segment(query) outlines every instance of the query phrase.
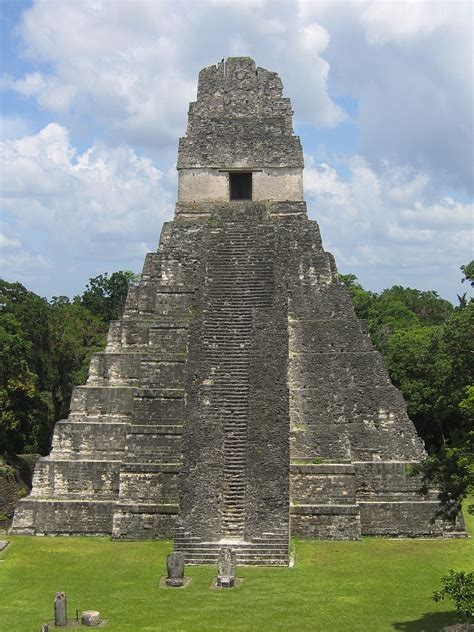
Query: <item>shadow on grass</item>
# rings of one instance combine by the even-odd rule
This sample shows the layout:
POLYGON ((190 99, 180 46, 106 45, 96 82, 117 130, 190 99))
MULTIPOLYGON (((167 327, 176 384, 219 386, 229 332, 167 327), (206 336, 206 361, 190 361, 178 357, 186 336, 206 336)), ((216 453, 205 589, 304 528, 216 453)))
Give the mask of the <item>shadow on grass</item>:
MULTIPOLYGON (((393 630, 408 632, 442 632, 443 628, 447 626, 454 626, 455 624, 459 624, 459 619, 454 611, 450 611, 423 614, 421 618, 411 621, 397 622, 392 624, 393 630)), ((466 626, 462 626, 459 630, 464 630, 466 626)))

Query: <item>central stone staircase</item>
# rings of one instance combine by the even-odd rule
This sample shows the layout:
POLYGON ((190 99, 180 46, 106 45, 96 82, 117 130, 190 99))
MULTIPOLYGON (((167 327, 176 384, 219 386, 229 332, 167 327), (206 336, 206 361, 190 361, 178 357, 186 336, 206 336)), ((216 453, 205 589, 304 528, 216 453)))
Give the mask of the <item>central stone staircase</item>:
POLYGON ((245 539, 246 470, 249 414, 249 378, 254 329, 255 310, 272 308, 274 288, 274 234, 271 227, 256 223, 259 209, 256 204, 248 204, 242 207, 245 215, 241 220, 225 221, 211 229, 206 266, 201 333, 201 340, 206 364, 212 369, 203 387, 207 403, 208 414, 221 420, 224 433, 222 460, 222 477, 220 512, 220 540, 206 543, 178 528, 175 534, 175 548, 184 552, 188 564, 216 563, 221 546, 229 546, 237 553, 237 562, 241 564, 287 565, 289 538, 288 529, 274 530, 249 541, 245 539))
POLYGON ((249 361, 252 338, 252 309, 270 307, 272 299, 273 279, 272 257, 268 256, 268 245, 261 246, 256 234, 255 225, 247 223, 227 223, 221 228, 214 230, 211 237, 212 245, 207 267, 206 290, 208 311, 203 318, 203 343, 208 362, 214 369, 210 391, 211 405, 223 419, 225 436, 221 516, 221 537, 227 539, 243 539, 245 527, 245 488, 249 382, 249 361))

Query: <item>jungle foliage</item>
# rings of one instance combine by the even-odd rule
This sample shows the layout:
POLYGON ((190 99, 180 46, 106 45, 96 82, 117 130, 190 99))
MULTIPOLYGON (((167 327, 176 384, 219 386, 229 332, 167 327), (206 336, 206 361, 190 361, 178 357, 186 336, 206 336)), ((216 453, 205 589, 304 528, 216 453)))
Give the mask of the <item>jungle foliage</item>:
POLYGON ((45 454, 49 452, 52 433, 56 421, 67 416, 73 386, 85 382, 91 354, 104 347, 109 321, 121 316, 129 285, 137 280, 133 273, 120 271, 109 276, 105 274, 91 279, 83 294, 70 299, 64 296, 54 297, 49 301, 28 290, 19 283, 9 283, 0 279, 0 456, 9 461, 18 453, 36 453, 45 454))
MULTIPOLYGON (((351 294, 357 315, 366 320, 373 344, 383 355, 392 381, 403 393, 409 413, 430 454, 420 465, 413 468, 413 474, 421 474, 424 490, 437 487, 441 504, 438 516, 454 522, 464 499, 474 492, 474 300, 465 294, 458 296, 458 306, 454 306, 433 291, 424 291, 396 286, 376 294, 363 289, 354 275, 341 275, 341 279, 351 294)), ((474 261, 461 267, 462 279, 474 287, 474 261)), ((468 510, 474 512, 474 504, 468 510)))

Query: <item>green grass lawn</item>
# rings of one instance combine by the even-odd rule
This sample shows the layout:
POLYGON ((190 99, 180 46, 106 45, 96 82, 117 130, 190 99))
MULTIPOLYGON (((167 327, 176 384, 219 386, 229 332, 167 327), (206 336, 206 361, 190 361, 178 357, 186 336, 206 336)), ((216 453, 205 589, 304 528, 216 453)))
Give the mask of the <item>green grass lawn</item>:
POLYGON ((214 567, 187 567, 187 574, 193 578, 191 584, 185 589, 164 589, 158 587, 159 577, 164 574, 166 556, 173 546, 169 541, 143 542, 113 542, 106 538, 63 537, 41 538, 15 536, 9 538, 11 544, 0 556, 0 632, 39 632, 40 623, 52 618, 54 591, 67 591, 70 618, 75 616, 75 610, 96 609, 111 622, 107 629, 114 632, 167 631, 284 631, 379 632, 392 630, 435 632, 456 621, 450 602, 431 602, 432 591, 440 586, 439 577, 449 569, 469 570, 473 567, 474 545, 472 540, 397 540, 365 538, 357 542, 295 541, 296 563, 293 568, 238 567, 238 576, 244 579, 241 587, 224 592, 209 589, 215 573, 214 567))

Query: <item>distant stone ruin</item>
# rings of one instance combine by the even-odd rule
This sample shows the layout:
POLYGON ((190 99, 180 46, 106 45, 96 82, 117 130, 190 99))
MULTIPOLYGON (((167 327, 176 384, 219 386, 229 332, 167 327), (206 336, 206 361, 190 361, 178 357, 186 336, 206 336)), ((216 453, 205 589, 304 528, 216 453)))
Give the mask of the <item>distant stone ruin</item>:
POLYGON ((423 458, 424 448, 407 414, 402 395, 391 383, 381 355, 373 349, 364 323, 356 318, 349 295, 339 280, 333 256, 323 250, 317 222, 308 220, 303 194, 303 157, 299 138, 293 135, 291 102, 282 95, 282 82, 276 73, 257 67, 251 58, 237 57, 200 71, 197 101, 190 104, 187 134, 180 141, 178 157, 179 187, 174 221, 164 224, 158 251, 147 255, 139 287, 130 289, 123 319, 111 324, 106 350, 93 356, 87 384, 74 389, 69 417, 56 425, 51 454, 37 463, 31 495, 18 504, 12 529, 17 534, 109 534, 118 539, 174 538, 175 551, 183 551, 186 563, 216 563, 222 547, 231 546, 238 564, 289 564, 289 535, 330 539, 358 539, 361 535, 438 536, 452 534, 440 520, 431 521, 438 506, 435 492, 426 497, 418 494, 419 481, 408 476, 409 465, 423 458))

